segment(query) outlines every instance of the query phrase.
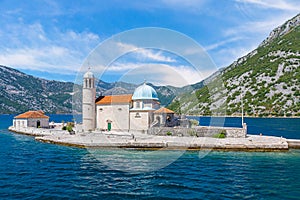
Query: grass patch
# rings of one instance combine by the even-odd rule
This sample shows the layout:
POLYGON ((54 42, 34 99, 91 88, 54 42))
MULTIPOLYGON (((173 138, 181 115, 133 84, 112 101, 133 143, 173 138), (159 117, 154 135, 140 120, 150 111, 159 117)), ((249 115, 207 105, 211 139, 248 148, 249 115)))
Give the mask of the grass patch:
POLYGON ((220 130, 220 133, 214 135, 213 137, 216 138, 225 138, 226 136, 226 130, 222 130, 221 132, 220 130))

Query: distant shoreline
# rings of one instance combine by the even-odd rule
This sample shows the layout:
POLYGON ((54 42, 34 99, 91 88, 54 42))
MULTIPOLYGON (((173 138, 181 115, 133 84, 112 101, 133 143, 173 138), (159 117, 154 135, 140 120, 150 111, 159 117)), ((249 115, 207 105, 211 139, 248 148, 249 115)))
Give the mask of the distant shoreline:
MULTIPOLYGON (((244 118, 249 118, 264 119, 296 119, 300 118, 300 116, 284 117, 262 117, 248 116, 244 116, 244 118)), ((227 118, 240 118, 243 116, 212 116, 196 115, 185 115, 188 117, 212 117, 227 118)))
MULTIPOLYGON (((299 119, 300 117, 300 116, 281 117, 274 117, 276 116, 270 117, 262 117, 248 116, 244 116, 244 118, 248 118, 265 119, 299 119)), ((188 117, 214 117, 218 118, 216 117, 223 118, 241 118, 241 116, 214 116, 198 115, 185 115, 188 117)), ((45 114, 52 115, 73 115, 73 113, 58 113, 60 114, 54 113, 47 113, 45 114)), ((0 115, 17 115, 20 113, 0 113, 0 115)), ((76 113, 78 114, 74 114, 77 115, 81 115, 81 113, 76 113)))

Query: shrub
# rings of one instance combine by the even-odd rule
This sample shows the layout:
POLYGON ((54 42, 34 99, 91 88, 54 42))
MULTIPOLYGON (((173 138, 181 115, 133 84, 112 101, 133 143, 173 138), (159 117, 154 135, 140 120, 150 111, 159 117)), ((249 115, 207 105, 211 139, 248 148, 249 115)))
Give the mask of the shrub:
POLYGON ((221 130, 219 133, 214 135, 213 137, 216 138, 225 138, 226 136, 226 130, 221 130))
POLYGON ((68 126, 67 125, 66 130, 69 132, 73 131, 72 126, 68 126))
POLYGON ((166 134, 166 135, 171 136, 172 134, 172 132, 168 131, 166 134))
POLYGON ((189 130, 188 133, 190 136, 197 136, 197 135, 196 131, 193 130, 189 130))
POLYGON ((67 126, 74 127, 75 126, 74 122, 67 122, 67 126))
POLYGON ((192 126, 198 126, 199 125, 199 121, 194 119, 191 119, 190 122, 192 126))

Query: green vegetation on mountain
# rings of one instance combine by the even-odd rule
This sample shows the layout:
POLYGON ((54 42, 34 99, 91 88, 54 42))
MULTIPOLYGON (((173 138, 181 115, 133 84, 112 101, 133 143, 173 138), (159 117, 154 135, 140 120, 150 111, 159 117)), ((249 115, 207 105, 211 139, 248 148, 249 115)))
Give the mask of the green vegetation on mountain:
POLYGON ((175 98, 173 103, 168 106, 176 110, 180 109, 185 114, 204 115, 218 114, 227 115, 240 115, 243 106, 245 114, 249 116, 300 116, 300 44, 300 15, 296 16, 281 26, 272 31, 269 37, 256 49, 246 56, 239 59, 228 67, 222 70, 220 74, 210 81, 202 88, 192 93, 186 93, 175 98), (221 80, 222 84, 215 84, 221 80))
POLYGON ((53 81, 37 78, 23 73, 17 70, 3 66, 0 66, 0 113, 17 113, 24 112, 28 110, 43 110, 46 112, 54 113, 61 112, 69 112, 71 109, 72 97, 71 93, 73 92, 73 83, 53 81))

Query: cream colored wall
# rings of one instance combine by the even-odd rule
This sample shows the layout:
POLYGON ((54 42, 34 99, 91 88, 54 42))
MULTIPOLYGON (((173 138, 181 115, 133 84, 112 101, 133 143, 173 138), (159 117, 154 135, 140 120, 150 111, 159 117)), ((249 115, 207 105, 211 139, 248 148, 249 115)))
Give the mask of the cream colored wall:
POLYGON ((128 131, 129 129, 129 104, 114 104, 112 105, 97 105, 96 108, 96 113, 97 118, 96 119, 97 129, 102 129, 106 130, 107 128, 107 120, 111 120, 112 122, 111 121, 112 130, 117 130, 128 131), (100 108, 101 109, 103 110, 101 112, 100 108))
POLYGON ((27 119, 14 119, 13 122, 13 126, 17 128, 23 127, 27 127, 28 126, 27 121, 27 119))
POLYGON ((130 114, 130 129, 133 130, 137 130, 141 131, 144 130, 146 131, 149 127, 150 122, 149 119, 149 114, 148 112, 136 111, 131 111, 130 114), (138 114, 139 117, 137 117, 137 112, 138 114))
POLYGON ((83 105, 82 109, 83 125, 83 129, 86 131, 90 130, 94 130, 96 126, 95 125, 95 88, 83 88, 83 105))
POLYGON ((14 118, 13 123, 16 128, 23 127, 36 127, 38 119, 40 122, 40 127, 43 128, 48 128, 49 126, 49 119, 47 118, 31 118, 27 119, 15 119, 14 118))

